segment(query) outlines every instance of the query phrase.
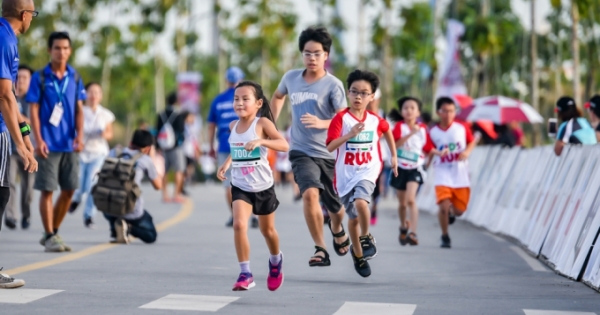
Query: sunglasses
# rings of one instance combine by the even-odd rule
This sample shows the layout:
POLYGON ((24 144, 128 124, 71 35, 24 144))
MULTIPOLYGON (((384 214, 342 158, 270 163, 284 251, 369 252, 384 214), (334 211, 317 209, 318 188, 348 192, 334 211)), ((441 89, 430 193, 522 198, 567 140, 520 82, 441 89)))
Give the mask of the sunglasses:
POLYGON ((39 11, 29 10, 23 10, 22 9, 21 14, 26 12, 31 13, 32 17, 37 17, 39 15, 39 11))

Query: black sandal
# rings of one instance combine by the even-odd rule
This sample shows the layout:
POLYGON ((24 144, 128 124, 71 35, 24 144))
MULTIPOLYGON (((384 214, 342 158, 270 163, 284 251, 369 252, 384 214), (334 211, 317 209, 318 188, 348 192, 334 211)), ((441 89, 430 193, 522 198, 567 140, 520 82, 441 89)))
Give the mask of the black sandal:
POLYGON ((417 235, 413 232, 410 232, 408 235, 407 240, 408 244, 412 246, 414 246, 418 245, 419 242, 418 241, 417 235))
POLYGON ((315 254, 311 258, 309 262, 309 266, 312 267, 324 267, 329 266, 332 264, 331 263, 328 252, 324 248, 315 245, 315 250, 316 248, 315 254), (316 254, 320 252, 324 253, 324 256, 320 256, 316 255, 316 254), (316 260, 314 259, 318 259, 318 261, 316 260))
POLYGON ((341 244, 336 243, 335 238, 339 238, 345 236, 346 234, 342 223, 342 230, 338 233, 334 233, 331 226, 331 220, 328 220, 328 225, 333 237, 334 237, 333 242, 333 244, 334 250, 338 256, 345 256, 350 251, 348 250, 344 253, 343 254, 340 250, 345 247, 349 247, 351 245, 350 238, 349 236, 344 242, 340 243, 341 244))

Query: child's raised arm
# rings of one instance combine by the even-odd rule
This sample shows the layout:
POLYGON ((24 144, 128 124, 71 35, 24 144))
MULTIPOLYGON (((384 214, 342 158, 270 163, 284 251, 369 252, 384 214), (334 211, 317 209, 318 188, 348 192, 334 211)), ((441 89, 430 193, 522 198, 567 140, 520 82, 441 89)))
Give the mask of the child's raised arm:
POLYGON ((262 146, 272 150, 283 152, 289 151, 289 144, 277 129, 274 123, 270 120, 263 117, 259 119, 258 124, 262 129, 262 133, 266 134, 267 139, 259 139, 248 142, 245 146, 245 150, 252 151, 257 147, 262 146))

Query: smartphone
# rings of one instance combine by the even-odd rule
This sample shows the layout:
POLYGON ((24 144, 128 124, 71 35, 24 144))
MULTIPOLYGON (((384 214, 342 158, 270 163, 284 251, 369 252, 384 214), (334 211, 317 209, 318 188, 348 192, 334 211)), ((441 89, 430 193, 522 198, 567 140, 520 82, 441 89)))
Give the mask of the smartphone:
POLYGON ((548 136, 552 137, 556 137, 557 131, 557 119, 555 118, 549 118, 548 121, 548 136))

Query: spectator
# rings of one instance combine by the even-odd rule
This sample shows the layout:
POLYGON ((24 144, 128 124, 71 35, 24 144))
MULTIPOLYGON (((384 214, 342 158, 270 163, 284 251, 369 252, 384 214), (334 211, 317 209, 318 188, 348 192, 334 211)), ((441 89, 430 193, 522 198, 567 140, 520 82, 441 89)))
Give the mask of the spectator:
MULTIPOLYGON (((209 155, 217 160, 219 166, 223 164, 230 154, 230 148, 228 140, 230 135, 230 123, 238 118, 234 110, 233 105, 235 86, 244 79, 244 73, 237 67, 230 67, 226 73, 226 79, 228 82, 228 89, 216 97, 212 102, 208 118, 209 142, 209 155), (214 144, 215 134, 218 138, 218 149, 215 153, 214 144)), ((225 175, 226 179, 222 182, 226 192, 227 204, 231 212, 232 199, 231 190, 231 169, 229 169, 225 175)), ((227 227, 233 227, 233 217, 232 214, 226 224, 227 227)))
POLYGON ((69 208, 74 192, 78 188, 79 178, 79 160, 77 155, 83 148, 83 125, 84 121, 83 108, 83 102, 86 98, 85 88, 79 74, 68 63, 71 52, 71 40, 67 32, 52 32, 48 40, 48 49, 51 61, 45 68, 35 73, 32 78, 32 83, 26 98, 31 107, 31 118, 37 146, 36 151, 39 167, 39 171, 34 184, 34 188, 41 191, 40 202, 40 210, 45 233, 39 243, 45 247, 47 252, 56 252, 71 251, 70 247, 64 243, 58 233, 61 224, 69 208), (53 193, 60 186, 62 192, 53 207, 53 193))
POLYGON ((509 128, 512 132, 515 142, 515 146, 523 146, 524 144, 524 133, 519 122, 512 122, 508 124, 509 128))
POLYGON ((590 116, 591 124, 592 126, 595 130, 596 137, 598 142, 600 142, 600 95, 594 95, 589 101, 589 102, 585 104, 588 109, 590 116))
POLYGON ((167 108, 157 116, 156 130, 158 131, 157 138, 158 147, 162 152, 165 162, 165 172, 173 171, 175 174, 175 188, 173 194, 173 198, 169 199, 167 189, 167 176, 163 177, 162 193, 164 202, 171 202, 182 203, 184 200, 182 193, 186 163, 183 149, 183 145, 185 138, 185 122, 189 113, 180 109, 177 93, 173 91, 167 98, 167 108))
POLYGON ((84 121, 84 146, 83 150, 79 155, 80 166, 79 187, 74 196, 69 211, 70 213, 74 213, 80 203, 82 202, 84 194, 88 194, 83 215, 84 225, 88 228, 93 228, 94 224, 93 219, 97 210, 90 194, 93 182, 96 175, 100 170, 105 159, 109 152, 109 148, 108 141, 113 138, 113 129, 112 125, 115 120, 114 114, 99 103, 102 101, 102 87, 97 83, 90 83, 86 86, 87 96, 86 106, 83 107, 84 121))
MULTIPOLYGON (((186 171, 184 185, 188 183, 192 182, 194 175, 195 175, 198 163, 198 160, 202 154, 200 148, 201 144, 199 135, 202 127, 201 123, 199 119, 197 120, 195 116, 190 114, 187 118, 185 122, 185 138, 183 146, 184 154, 186 158, 186 171)), ((182 192, 187 195, 185 188, 182 192)))
MULTIPOLYGON (((157 236, 157 232, 152 217, 144 208, 144 201, 141 194, 135 204, 133 211, 121 217, 117 217, 104 214, 105 218, 109 221, 111 241, 112 243, 129 244, 129 235, 140 239, 145 243, 155 243, 157 236)), ((146 173, 154 189, 159 191, 163 182, 162 178, 164 174, 160 168, 156 166, 152 158, 151 146, 153 146, 154 138, 152 134, 145 130, 139 129, 135 131, 129 146, 119 153, 115 148, 108 155, 112 157, 125 155, 131 158, 139 156, 135 165, 135 181, 137 185, 141 185, 142 179, 146 173)))
POLYGON ((494 141, 492 144, 499 145, 510 148, 514 147, 516 143, 516 140, 513 132, 509 127, 508 125, 494 125, 494 129, 496 133, 498 136, 494 141))
MULTIPOLYGON (((18 207, 17 196, 17 177, 20 177, 20 190, 21 196, 20 200, 21 212, 21 229, 28 229, 30 225, 30 207, 33 195, 33 183, 36 175, 25 170, 23 162, 18 154, 15 142, 11 140, 11 151, 9 173, 9 181, 10 195, 5 220, 6 226, 10 229, 16 228, 18 207)), ((16 91, 17 101, 21 117, 20 121, 24 121, 30 123, 29 105, 25 101, 25 97, 30 85, 33 70, 25 65, 20 65, 18 71, 18 78, 16 86, 16 91)))
POLYGON ((581 110, 576 105, 574 100, 570 97, 562 96, 557 102, 555 110, 558 114, 561 124, 558 130, 554 151, 557 156, 560 156, 566 143, 573 144, 581 144, 588 145, 597 143, 596 136, 594 130, 586 119, 582 117, 581 110))

